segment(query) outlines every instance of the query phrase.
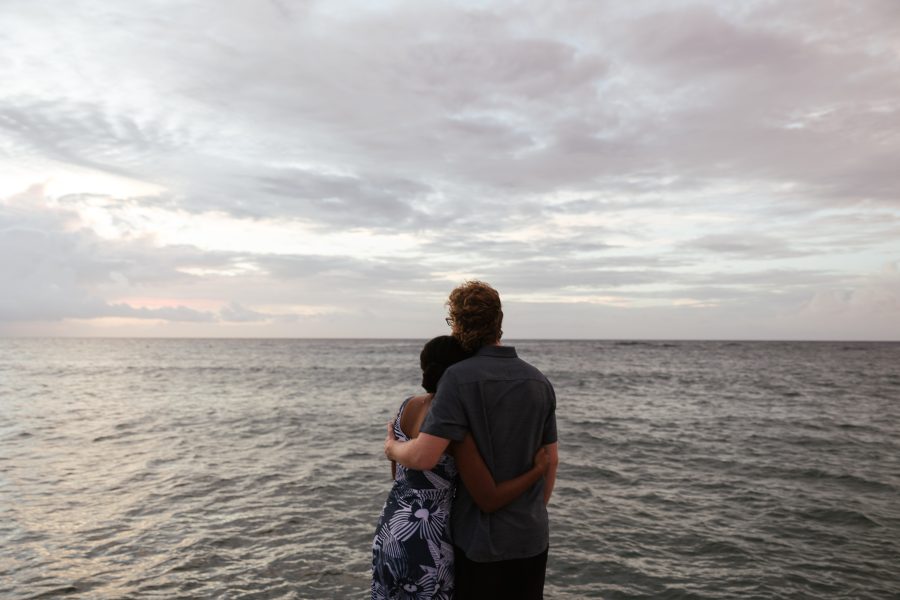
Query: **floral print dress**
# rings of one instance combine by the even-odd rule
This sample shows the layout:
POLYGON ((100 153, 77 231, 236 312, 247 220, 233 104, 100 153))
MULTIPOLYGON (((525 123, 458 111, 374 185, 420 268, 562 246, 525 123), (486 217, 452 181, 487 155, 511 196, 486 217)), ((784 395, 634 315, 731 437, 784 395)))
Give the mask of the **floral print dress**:
MULTIPOLYGON (((454 459, 445 453, 434 468, 428 471, 410 470, 397 463, 395 480, 380 517, 373 544, 373 565, 372 600, 453 600, 453 549, 449 528, 451 503, 456 489, 457 471, 454 459)), ((400 417, 409 400, 408 397, 401 406, 393 426, 397 440, 406 441, 410 440, 400 428, 400 417)))

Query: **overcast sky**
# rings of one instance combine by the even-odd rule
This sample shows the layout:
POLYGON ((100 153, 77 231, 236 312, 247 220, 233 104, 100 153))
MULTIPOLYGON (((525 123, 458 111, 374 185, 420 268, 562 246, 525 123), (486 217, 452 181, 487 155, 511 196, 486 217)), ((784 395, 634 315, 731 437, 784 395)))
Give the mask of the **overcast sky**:
POLYGON ((450 289, 467 278, 485 279, 502 293, 507 338, 900 339, 900 3, 895 0, 710 2, 563 0, 503 2, 220 0, 170 1, 0 0, 0 335, 427 337, 446 332, 444 302, 450 289))

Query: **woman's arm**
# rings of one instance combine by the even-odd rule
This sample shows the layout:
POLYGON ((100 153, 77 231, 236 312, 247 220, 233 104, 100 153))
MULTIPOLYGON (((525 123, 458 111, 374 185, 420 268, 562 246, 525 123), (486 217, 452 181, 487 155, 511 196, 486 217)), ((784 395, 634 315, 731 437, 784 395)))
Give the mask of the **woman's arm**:
POLYGON ((559 463, 558 450, 558 441, 543 447, 547 452, 549 463, 545 476, 544 499, 545 506, 549 503, 555 484, 557 471, 559 463))
POLYGON ((497 484, 483 460, 470 433, 462 442, 454 443, 453 450, 459 472, 463 482, 476 504, 484 513, 493 513, 511 502, 523 493, 544 476, 549 464, 549 456, 545 448, 541 448, 535 456, 533 468, 517 477, 497 484))

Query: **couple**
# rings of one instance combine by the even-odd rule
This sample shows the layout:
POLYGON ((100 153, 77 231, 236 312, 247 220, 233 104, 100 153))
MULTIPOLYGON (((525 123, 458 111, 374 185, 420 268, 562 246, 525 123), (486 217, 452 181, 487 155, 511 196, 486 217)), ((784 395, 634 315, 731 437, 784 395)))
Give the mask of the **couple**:
POLYGON ((547 503, 553 490, 558 462, 554 389, 539 370, 519 359, 513 347, 499 345, 503 313, 498 292, 484 282, 470 281, 452 290, 448 302, 452 336, 442 336, 427 342, 420 356, 425 394, 406 399, 388 428, 384 454, 392 461, 394 484, 383 509, 373 544, 372 600, 479 599, 505 599, 526 600, 542 598, 549 539, 547 503), (457 474, 463 482, 457 488, 457 474))

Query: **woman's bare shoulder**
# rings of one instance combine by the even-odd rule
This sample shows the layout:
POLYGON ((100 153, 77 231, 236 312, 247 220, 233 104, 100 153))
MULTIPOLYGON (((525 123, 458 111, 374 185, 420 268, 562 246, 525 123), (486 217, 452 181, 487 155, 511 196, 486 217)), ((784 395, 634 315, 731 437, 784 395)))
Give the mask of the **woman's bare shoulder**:
POLYGON ((411 438, 417 436, 419 429, 430 406, 432 394, 427 393, 411 397, 407 402, 402 412, 400 422, 400 429, 411 438))

